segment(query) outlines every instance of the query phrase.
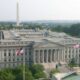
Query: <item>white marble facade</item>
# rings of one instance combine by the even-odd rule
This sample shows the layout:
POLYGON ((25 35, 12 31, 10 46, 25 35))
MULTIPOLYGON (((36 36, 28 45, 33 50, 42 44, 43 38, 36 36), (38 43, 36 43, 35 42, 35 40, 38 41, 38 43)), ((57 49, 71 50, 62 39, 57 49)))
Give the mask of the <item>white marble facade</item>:
POLYGON ((70 59, 75 58, 77 64, 79 64, 80 62, 80 47, 76 48, 72 47, 75 46, 73 45, 80 44, 80 40, 79 38, 75 38, 71 37, 68 35, 64 33, 63 32, 61 36, 60 33, 47 31, 45 30, 38 31, 30 30, 13 30, 9 31, 0 31, 3 32, 4 37, 3 39, 1 35, 0 46, 0 66, 1 68, 10 67, 15 67, 19 65, 23 64, 24 56, 22 56, 25 55, 25 63, 29 65, 32 64, 40 64, 44 65, 45 69, 46 68, 50 67, 53 68, 55 64, 60 63, 68 63, 70 59), (16 54, 16 50, 20 48, 24 48, 25 49, 25 53, 22 55, 17 55, 16 54), (8 35, 5 34, 9 33, 8 34, 8 35))

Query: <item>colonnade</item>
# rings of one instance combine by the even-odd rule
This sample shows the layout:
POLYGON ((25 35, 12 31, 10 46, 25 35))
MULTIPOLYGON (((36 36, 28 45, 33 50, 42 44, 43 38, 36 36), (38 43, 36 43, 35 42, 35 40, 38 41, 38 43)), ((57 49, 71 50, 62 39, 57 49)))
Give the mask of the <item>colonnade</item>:
POLYGON ((43 49, 45 50, 41 49, 43 50, 36 50, 34 51, 34 55, 33 60, 34 58, 34 63, 45 63, 58 62, 56 61, 60 62, 58 61, 63 60, 62 53, 62 49, 43 49))

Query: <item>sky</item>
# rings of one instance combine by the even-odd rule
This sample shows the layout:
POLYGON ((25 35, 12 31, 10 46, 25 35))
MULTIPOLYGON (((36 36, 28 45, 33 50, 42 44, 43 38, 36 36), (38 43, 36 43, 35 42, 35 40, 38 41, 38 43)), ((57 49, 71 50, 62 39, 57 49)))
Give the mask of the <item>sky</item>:
MULTIPOLYGON (((20 21, 24 21, 39 20, 80 20, 80 0, 19 0, 19 11, 20 21)), ((16 6, 17 0, 0 0, 0 21, 16 21, 16 6)))

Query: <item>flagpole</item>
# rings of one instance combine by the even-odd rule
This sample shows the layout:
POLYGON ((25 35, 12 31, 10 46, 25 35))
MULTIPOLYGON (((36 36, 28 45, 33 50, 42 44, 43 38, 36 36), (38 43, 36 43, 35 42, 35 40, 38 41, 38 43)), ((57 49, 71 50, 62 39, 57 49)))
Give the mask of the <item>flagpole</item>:
POLYGON ((23 80, 25 80, 25 49, 24 47, 23 59, 23 80))
MULTIPOLYGON (((24 54, 22 55, 23 61, 22 59, 23 71, 23 77, 22 75, 23 79, 24 80, 25 80, 25 48, 23 46, 23 48, 17 50, 16 53, 18 55, 24 54)), ((20 48, 20 44, 19 47, 20 48)))

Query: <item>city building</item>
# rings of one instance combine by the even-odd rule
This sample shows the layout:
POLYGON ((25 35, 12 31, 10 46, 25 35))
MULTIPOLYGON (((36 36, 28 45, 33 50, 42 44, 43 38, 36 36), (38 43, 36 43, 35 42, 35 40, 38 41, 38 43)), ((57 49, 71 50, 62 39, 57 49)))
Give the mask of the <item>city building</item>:
POLYGON ((80 38, 75 38, 70 36, 65 33, 52 32, 48 30, 40 30, 24 29, 20 29, 22 30, 16 29, 12 29, 14 30, 1 30, 0 33, 0 68, 15 67, 19 66, 19 65, 23 64, 24 58, 25 60, 25 64, 31 65, 32 64, 42 64, 46 69, 49 68, 54 68, 56 64, 61 63, 61 64, 65 64, 69 62, 69 60, 73 58, 75 59, 77 64, 79 64, 80 60, 80 48, 79 46, 80 42, 80 38), (24 50, 24 54, 17 55, 16 52, 16 51, 21 48, 25 49, 24 50))

